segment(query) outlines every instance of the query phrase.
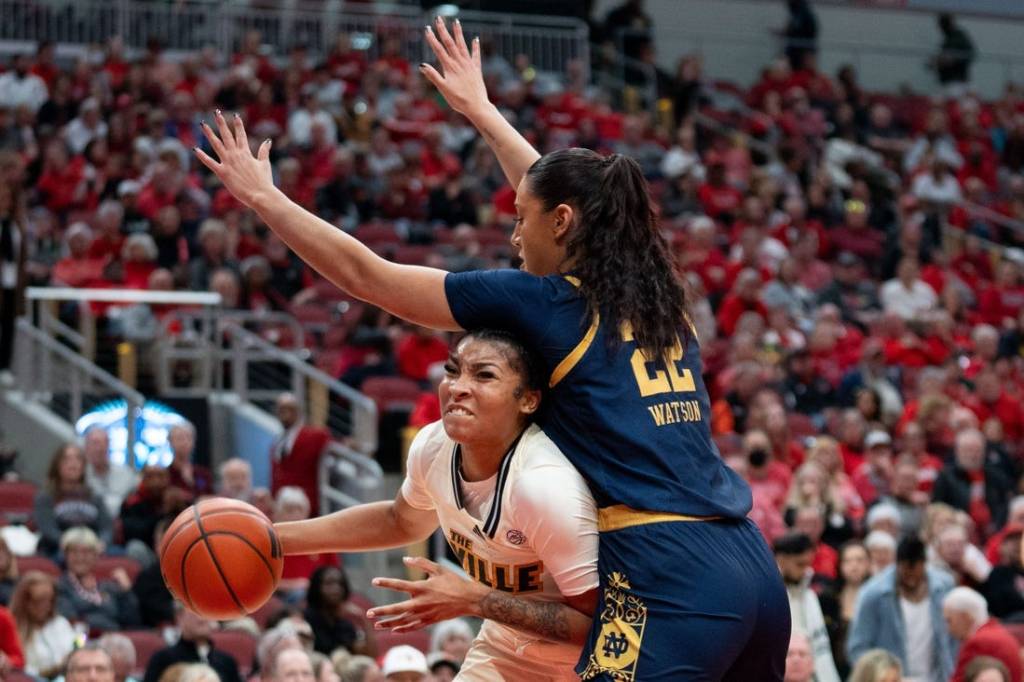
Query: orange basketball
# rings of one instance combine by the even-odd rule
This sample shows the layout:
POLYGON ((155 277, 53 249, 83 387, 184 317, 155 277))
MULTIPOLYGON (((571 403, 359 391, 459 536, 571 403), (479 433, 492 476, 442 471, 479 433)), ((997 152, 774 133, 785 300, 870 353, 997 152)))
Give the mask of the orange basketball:
POLYGON ((283 560, 280 543, 269 519, 251 504, 227 498, 214 498, 201 501, 182 512, 168 528, 163 537, 159 550, 163 578, 171 593, 190 610, 204 617, 219 620, 234 619, 255 611, 271 597, 281 577, 283 560))

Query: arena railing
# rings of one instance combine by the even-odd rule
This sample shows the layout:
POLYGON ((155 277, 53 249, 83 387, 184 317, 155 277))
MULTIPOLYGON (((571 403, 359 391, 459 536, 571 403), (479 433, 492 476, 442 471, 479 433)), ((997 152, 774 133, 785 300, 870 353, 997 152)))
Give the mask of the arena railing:
MULTIPOLYGON (((70 424, 75 424, 79 418, 101 403, 118 399, 125 400, 128 416, 136 415, 146 401, 142 394, 91 362, 54 336, 23 317, 16 321, 16 362, 14 366, 15 388, 26 403, 36 403, 42 405, 70 424)), ((136 418, 127 418, 126 422, 127 430, 127 451, 132 452, 136 441, 136 418)))
MULTIPOLYGON (((335 44, 338 33, 348 33, 354 46, 373 60, 380 54, 381 38, 398 38, 402 55, 417 64, 429 55, 423 40, 423 28, 433 17, 414 6, 383 4, 352 5, 333 0, 316 4, 294 0, 264 7, 237 0, 214 2, 199 0, 154 1, 120 0, 77 0, 73 3, 41 0, 0 0, 0 41, 16 41, 28 49, 39 40, 50 40, 65 45, 103 45, 113 36, 120 36, 128 49, 143 50, 150 39, 158 39, 165 50, 173 52, 194 52, 210 45, 226 53, 234 50, 248 31, 260 30, 265 45, 273 47, 279 57, 296 44, 304 44, 313 54, 326 54, 335 44)), ((574 18, 461 10, 457 13, 467 33, 489 40, 496 52, 511 61, 519 54, 527 54, 536 69, 562 73, 570 60, 581 60, 589 75, 589 30, 585 22, 574 18)))

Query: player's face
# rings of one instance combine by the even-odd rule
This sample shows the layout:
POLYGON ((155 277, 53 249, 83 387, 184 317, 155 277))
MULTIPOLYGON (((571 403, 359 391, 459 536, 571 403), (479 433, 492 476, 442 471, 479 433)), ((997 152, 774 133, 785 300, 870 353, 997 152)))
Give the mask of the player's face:
POLYGON ((469 337, 458 344, 445 366, 446 374, 439 386, 439 396, 445 432, 454 440, 464 446, 506 439, 509 432, 517 430, 525 416, 535 411, 539 403, 539 392, 522 389, 522 377, 511 365, 506 356, 510 351, 501 343, 469 337))
POLYGON ((572 219, 572 210, 562 203, 550 211, 545 211, 541 202, 530 190, 528 179, 524 177, 518 188, 516 202, 517 219, 511 241, 523 262, 522 269, 535 275, 543 276, 558 272, 565 256, 564 238, 572 219))

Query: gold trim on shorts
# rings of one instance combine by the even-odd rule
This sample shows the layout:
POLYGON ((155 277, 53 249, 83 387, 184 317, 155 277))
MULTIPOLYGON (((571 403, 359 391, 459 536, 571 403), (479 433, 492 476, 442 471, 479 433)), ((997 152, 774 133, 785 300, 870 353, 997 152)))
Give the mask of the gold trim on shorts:
POLYGON ((598 512, 598 528, 600 532, 608 532, 630 527, 655 523, 684 521, 689 522, 696 522, 718 520, 723 517, 717 516, 697 516, 660 512, 636 510, 624 505, 616 505, 608 507, 600 508, 598 512))

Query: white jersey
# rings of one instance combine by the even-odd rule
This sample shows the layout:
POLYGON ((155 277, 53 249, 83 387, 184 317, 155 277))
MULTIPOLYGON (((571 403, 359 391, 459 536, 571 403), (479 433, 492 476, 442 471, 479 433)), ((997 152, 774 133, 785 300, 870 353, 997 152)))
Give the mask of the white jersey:
MULTIPOLYGON (((466 483, 461 479, 461 449, 446 434, 440 421, 422 428, 411 445, 402 495, 410 507, 435 511, 447 541, 468 575, 494 589, 530 599, 560 601, 598 587, 597 557, 598 541, 596 505, 586 483, 556 446, 535 424, 527 428, 503 459, 492 482, 466 483)), ((546 641, 533 634, 486 620, 466 659, 458 680, 530 680, 577 679, 572 670, 581 650, 578 645, 546 641)))

